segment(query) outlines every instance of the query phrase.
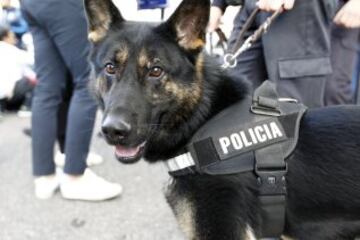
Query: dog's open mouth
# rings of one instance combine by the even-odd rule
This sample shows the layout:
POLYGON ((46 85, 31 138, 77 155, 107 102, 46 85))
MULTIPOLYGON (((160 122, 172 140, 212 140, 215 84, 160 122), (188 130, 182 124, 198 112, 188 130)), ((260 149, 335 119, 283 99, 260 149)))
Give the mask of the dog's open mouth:
POLYGON ((115 148, 115 153, 116 157, 119 161, 123 163, 128 164, 134 163, 140 160, 144 152, 144 147, 145 149, 146 142, 143 143, 135 147, 129 147, 120 145, 116 145, 115 148))

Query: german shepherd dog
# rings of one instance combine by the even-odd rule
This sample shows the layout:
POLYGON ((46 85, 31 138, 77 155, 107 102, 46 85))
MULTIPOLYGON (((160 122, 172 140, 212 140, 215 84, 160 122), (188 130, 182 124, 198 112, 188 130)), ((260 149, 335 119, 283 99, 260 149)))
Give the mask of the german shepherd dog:
MULTIPOLYGON (((209 14, 210 0, 184 0, 167 22, 159 24, 139 23, 126 21, 111 0, 85 0, 85 4, 89 23, 89 37, 93 46, 90 58, 92 66, 92 86, 104 113, 102 129, 107 142, 115 147, 116 157, 122 163, 135 163, 143 157, 149 162, 153 163, 169 159, 180 153, 196 131, 212 117, 235 102, 240 101, 248 94, 246 85, 241 83, 221 69, 217 63, 204 53, 205 35, 209 14)), ((308 240, 351 240, 360 234, 360 109, 352 106, 313 110, 309 110, 303 118, 297 148, 288 159, 286 224, 283 235, 285 239, 308 240)), ((239 174, 215 176, 203 174, 193 174, 173 178, 168 190, 167 198, 185 235, 191 240, 251 240, 259 238, 262 227, 262 213, 259 206, 257 177, 252 172, 239 174)))

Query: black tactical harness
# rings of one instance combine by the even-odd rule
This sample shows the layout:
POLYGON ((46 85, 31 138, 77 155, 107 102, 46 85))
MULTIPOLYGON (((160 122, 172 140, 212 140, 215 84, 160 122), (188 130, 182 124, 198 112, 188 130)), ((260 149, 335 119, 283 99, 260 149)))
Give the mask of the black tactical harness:
POLYGON ((306 110, 305 106, 292 99, 279 99, 274 85, 267 81, 254 92, 253 98, 247 98, 231 106, 214 117, 198 130, 186 148, 188 152, 167 161, 166 163, 172 176, 179 176, 193 173, 215 175, 236 174, 246 172, 254 172, 258 178, 259 188, 259 198, 264 214, 262 230, 262 237, 280 237, 284 229, 285 219, 287 164, 285 160, 293 151, 297 144, 300 121, 306 110))

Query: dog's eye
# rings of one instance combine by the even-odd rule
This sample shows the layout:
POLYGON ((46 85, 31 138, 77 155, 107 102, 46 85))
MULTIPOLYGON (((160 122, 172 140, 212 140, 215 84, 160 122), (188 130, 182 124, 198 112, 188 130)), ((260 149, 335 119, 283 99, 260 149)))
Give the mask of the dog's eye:
POLYGON ((154 67, 150 69, 149 73, 149 77, 156 78, 162 77, 160 76, 163 74, 164 70, 160 67, 154 67))
POLYGON ((110 75, 114 75, 116 72, 116 68, 113 64, 109 63, 105 65, 105 69, 106 73, 110 75))

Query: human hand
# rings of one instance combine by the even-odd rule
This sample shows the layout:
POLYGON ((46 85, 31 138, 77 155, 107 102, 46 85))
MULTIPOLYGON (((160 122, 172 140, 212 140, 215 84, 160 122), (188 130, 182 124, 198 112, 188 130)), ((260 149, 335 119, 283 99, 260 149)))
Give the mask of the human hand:
POLYGON ((258 9, 269 12, 274 12, 282 8, 285 10, 291 10, 294 6, 295 0, 260 0, 257 2, 257 6, 260 8, 258 9))
POLYGON ((213 32, 219 27, 221 18, 223 14, 222 10, 218 7, 216 6, 212 6, 210 12, 210 17, 208 25, 208 32, 213 32))
POLYGON ((334 19, 334 22, 339 25, 348 28, 360 28, 360 0, 350 0, 342 7, 336 15, 334 19))

